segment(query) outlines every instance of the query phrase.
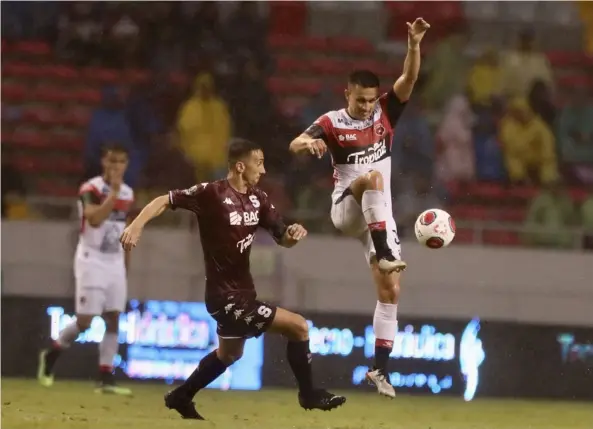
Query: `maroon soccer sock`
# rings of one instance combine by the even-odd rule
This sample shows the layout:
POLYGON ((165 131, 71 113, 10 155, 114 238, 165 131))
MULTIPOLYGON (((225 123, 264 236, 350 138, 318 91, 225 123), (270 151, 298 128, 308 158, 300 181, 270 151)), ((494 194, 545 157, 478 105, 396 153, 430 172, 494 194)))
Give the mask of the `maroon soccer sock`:
POLYGON ((198 391, 204 388, 224 373, 228 366, 216 356, 216 349, 202 359, 197 367, 189 377, 178 389, 182 392, 186 394, 189 398, 193 398, 198 391))
POLYGON ((289 364, 298 384, 300 393, 307 393, 313 390, 311 355, 309 347, 309 340, 303 341, 289 341, 287 344, 287 356, 289 364))

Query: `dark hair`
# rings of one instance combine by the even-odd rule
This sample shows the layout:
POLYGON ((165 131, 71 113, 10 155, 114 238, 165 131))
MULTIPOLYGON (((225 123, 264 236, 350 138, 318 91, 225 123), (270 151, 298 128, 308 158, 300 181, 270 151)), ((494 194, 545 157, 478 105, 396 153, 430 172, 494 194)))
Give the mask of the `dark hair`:
POLYGON ((378 76, 370 70, 356 70, 351 72, 348 79, 348 83, 352 85, 358 85, 363 88, 375 88, 380 86, 380 82, 378 76))
POLYGON ((251 141, 244 139, 238 138, 232 140, 229 146, 228 153, 228 161, 231 166, 238 161, 249 155, 251 152, 255 151, 262 150, 262 147, 258 144, 251 141))
POLYGON ((106 156, 109 152, 120 153, 122 153, 128 156, 129 156, 129 151, 127 147, 121 144, 117 143, 108 143, 101 146, 101 153, 102 157, 106 156))

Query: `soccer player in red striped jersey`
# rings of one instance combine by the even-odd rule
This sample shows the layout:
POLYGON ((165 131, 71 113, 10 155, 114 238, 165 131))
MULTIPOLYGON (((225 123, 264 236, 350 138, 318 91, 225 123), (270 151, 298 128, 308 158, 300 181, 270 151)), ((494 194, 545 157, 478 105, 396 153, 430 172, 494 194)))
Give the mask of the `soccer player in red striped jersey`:
POLYGON ((134 200, 134 191, 122 181, 128 164, 127 148, 117 145, 103 147, 102 165, 104 174, 88 180, 80 186, 78 206, 80 221, 79 239, 74 260, 74 270, 76 287, 75 296, 76 320, 64 328, 49 348, 41 352, 38 370, 38 382, 45 387, 53 386, 54 379, 54 365, 63 351, 69 348, 80 334, 89 328, 92 320, 96 316, 102 316, 106 325, 106 331, 99 347, 99 375, 97 393, 131 394, 130 389, 116 385, 113 373, 113 362, 118 350, 119 314, 125 310, 127 297, 127 255, 120 246, 119 239, 126 225, 134 200))
POLYGON ((387 364, 397 329, 397 308, 400 286, 400 275, 407 265, 401 258, 401 252, 396 225, 392 212, 390 183, 391 177, 391 141, 396 124, 411 94, 419 73, 420 63, 420 43, 429 26, 421 17, 408 24, 408 49, 403 72, 386 94, 379 95, 379 79, 372 71, 358 70, 351 73, 345 95, 347 102, 346 108, 324 114, 302 134, 290 143, 291 153, 308 153, 321 157, 328 149, 333 160, 335 185, 332 197, 331 219, 335 227, 346 235, 359 239, 364 247, 366 258, 369 263, 378 294, 373 323, 375 335, 375 365, 367 373, 367 379, 376 386, 380 394, 395 398, 395 391, 389 380, 387 364))

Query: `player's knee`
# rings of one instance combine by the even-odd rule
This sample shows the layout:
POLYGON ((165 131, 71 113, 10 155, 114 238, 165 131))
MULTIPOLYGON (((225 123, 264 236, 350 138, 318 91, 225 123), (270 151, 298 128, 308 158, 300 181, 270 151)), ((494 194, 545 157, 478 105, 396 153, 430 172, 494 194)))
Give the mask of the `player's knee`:
POLYGON ((103 315, 103 318, 105 322, 106 326, 106 331, 112 333, 118 333, 119 329, 119 313, 114 312, 110 312, 103 315))
POLYGON ((227 351, 223 351, 219 348, 218 350, 217 348, 217 355, 218 359, 224 363, 229 366, 241 359, 243 352, 242 350, 227 351))
POLYGON ((78 329, 82 332, 86 331, 90 326, 93 318, 95 316, 89 315, 77 315, 76 318, 76 323, 78 327, 78 329))
POLYGON ((309 336, 309 327, 306 320, 303 316, 299 315, 295 315, 292 325, 289 339, 296 341, 303 341, 308 340, 309 336))
POLYGON ((374 170, 366 174, 365 186, 366 190, 378 190, 383 191, 384 187, 383 175, 378 171, 374 170))

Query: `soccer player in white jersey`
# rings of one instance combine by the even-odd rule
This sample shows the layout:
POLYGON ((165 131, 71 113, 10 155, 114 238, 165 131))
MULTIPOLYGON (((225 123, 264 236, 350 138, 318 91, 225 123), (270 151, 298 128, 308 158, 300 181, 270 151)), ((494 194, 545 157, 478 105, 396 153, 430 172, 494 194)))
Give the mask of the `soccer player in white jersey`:
POLYGON ((120 237, 127 223, 129 213, 134 200, 133 190, 122 181, 128 164, 128 153, 124 147, 113 145, 104 148, 102 159, 103 175, 92 178, 80 186, 79 199, 80 233, 74 260, 74 271, 76 287, 75 296, 75 305, 76 319, 61 331, 57 340, 40 353, 38 372, 38 382, 45 387, 53 386, 54 379, 54 365, 63 351, 71 346, 78 336, 89 328, 92 320, 96 316, 101 316, 105 320, 106 330, 99 347, 99 375, 96 393, 132 394, 130 389, 119 386, 114 382, 113 367, 114 358, 118 351, 118 330, 120 313, 125 310, 127 297, 127 276, 128 254, 124 252, 119 242, 120 237))
POLYGON ((387 365, 397 330, 397 308, 400 286, 400 275, 407 265, 401 258, 396 225, 392 212, 390 184, 391 174, 391 142, 395 125, 411 94, 419 73, 420 63, 420 43, 429 26, 422 18, 417 18, 412 24, 408 23, 408 49, 401 75, 387 94, 379 95, 379 78, 371 71, 359 70, 351 73, 345 95, 347 102, 347 108, 324 114, 302 134, 290 143, 291 153, 309 153, 321 158, 328 149, 333 160, 335 185, 332 197, 331 219, 335 227, 346 235, 357 238, 362 242, 377 290, 378 298, 374 314, 373 324, 375 336, 375 359, 373 368, 367 372, 367 380, 376 386, 380 394, 394 398, 396 393, 389 379, 387 365))

